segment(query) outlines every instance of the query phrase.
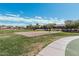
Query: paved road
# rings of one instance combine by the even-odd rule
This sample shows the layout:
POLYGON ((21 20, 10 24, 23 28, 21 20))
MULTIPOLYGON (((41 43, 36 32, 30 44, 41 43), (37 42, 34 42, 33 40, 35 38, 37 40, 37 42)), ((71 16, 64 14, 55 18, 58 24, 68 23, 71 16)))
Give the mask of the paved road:
POLYGON ((50 44, 37 54, 37 56, 65 56, 65 49, 68 43, 71 41, 79 38, 79 36, 72 36, 68 37, 65 37, 55 41, 56 42, 54 42, 50 44))

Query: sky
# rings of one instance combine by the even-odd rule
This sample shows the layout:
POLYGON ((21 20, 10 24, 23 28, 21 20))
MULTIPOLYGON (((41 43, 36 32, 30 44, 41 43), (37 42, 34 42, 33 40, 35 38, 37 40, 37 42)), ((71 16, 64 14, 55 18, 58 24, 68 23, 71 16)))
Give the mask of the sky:
POLYGON ((21 26, 25 26, 31 24, 37 24, 35 23, 44 24, 53 23, 60 24, 64 24, 64 21, 67 20, 74 20, 79 19, 79 4, 75 3, 69 3, 71 4, 65 3, 0 3, 0 25, 6 25, 21 26))

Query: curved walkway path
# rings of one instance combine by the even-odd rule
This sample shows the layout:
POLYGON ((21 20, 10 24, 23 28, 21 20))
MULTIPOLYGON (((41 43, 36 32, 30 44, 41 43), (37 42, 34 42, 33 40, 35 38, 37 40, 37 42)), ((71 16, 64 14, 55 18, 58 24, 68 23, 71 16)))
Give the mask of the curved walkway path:
POLYGON ((68 36, 70 37, 65 37, 55 41, 54 42, 50 44, 37 54, 37 56, 65 56, 65 49, 68 43, 71 41, 79 38, 79 36, 68 36))

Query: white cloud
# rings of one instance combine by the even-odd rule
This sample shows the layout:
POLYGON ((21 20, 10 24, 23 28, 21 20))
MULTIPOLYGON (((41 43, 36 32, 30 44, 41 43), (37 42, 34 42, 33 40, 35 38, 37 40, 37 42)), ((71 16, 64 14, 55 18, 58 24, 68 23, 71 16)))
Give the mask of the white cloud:
MULTIPOLYGON (((8 23, 9 21, 12 26, 14 24, 15 25, 19 24, 17 25, 25 25, 30 24, 34 24, 38 23, 41 24, 54 23, 63 23, 63 19, 53 18, 45 19, 47 18, 43 19, 45 18, 38 16, 33 17, 35 18, 30 18, 29 16, 28 19, 26 15, 26 17, 20 17, 20 15, 13 14, 9 14, 1 15, 0 13, 0 23, 2 20, 4 25, 4 20, 6 22, 7 21, 8 23), (11 23, 14 22, 16 23, 11 23), (61 21, 60 22, 60 20, 61 20, 61 21)), ((5 24, 8 25, 7 23, 5 24)))
POLYGON ((39 16, 35 16, 35 19, 41 19, 43 18, 39 16))
POLYGON ((64 24, 65 19, 61 18, 63 19, 59 19, 55 17, 56 18, 50 18, 51 21, 53 21, 53 23, 60 24, 64 24))
POLYGON ((6 14, 6 16, 18 17, 21 15, 16 14, 18 15, 12 14, 6 14))

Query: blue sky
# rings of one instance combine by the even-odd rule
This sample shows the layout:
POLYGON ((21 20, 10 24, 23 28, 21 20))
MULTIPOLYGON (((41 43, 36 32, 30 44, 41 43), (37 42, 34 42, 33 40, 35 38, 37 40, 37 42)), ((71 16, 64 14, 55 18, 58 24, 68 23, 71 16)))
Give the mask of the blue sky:
POLYGON ((15 3, 17 4, 13 3, 14 4, 10 3, 5 4, 7 3, 0 3, 0 25, 13 25, 24 26, 29 24, 33 24, 37 23, 42 24, 52 23, 63 24, 63 23, 65 20, 74 19, 79 19, 79 4, 70 4, 62 3, 64 4, 58 3, 60 4, 56 3, 58 4, 54 3, 48 3, 50 4, 46 3, 15 3))

